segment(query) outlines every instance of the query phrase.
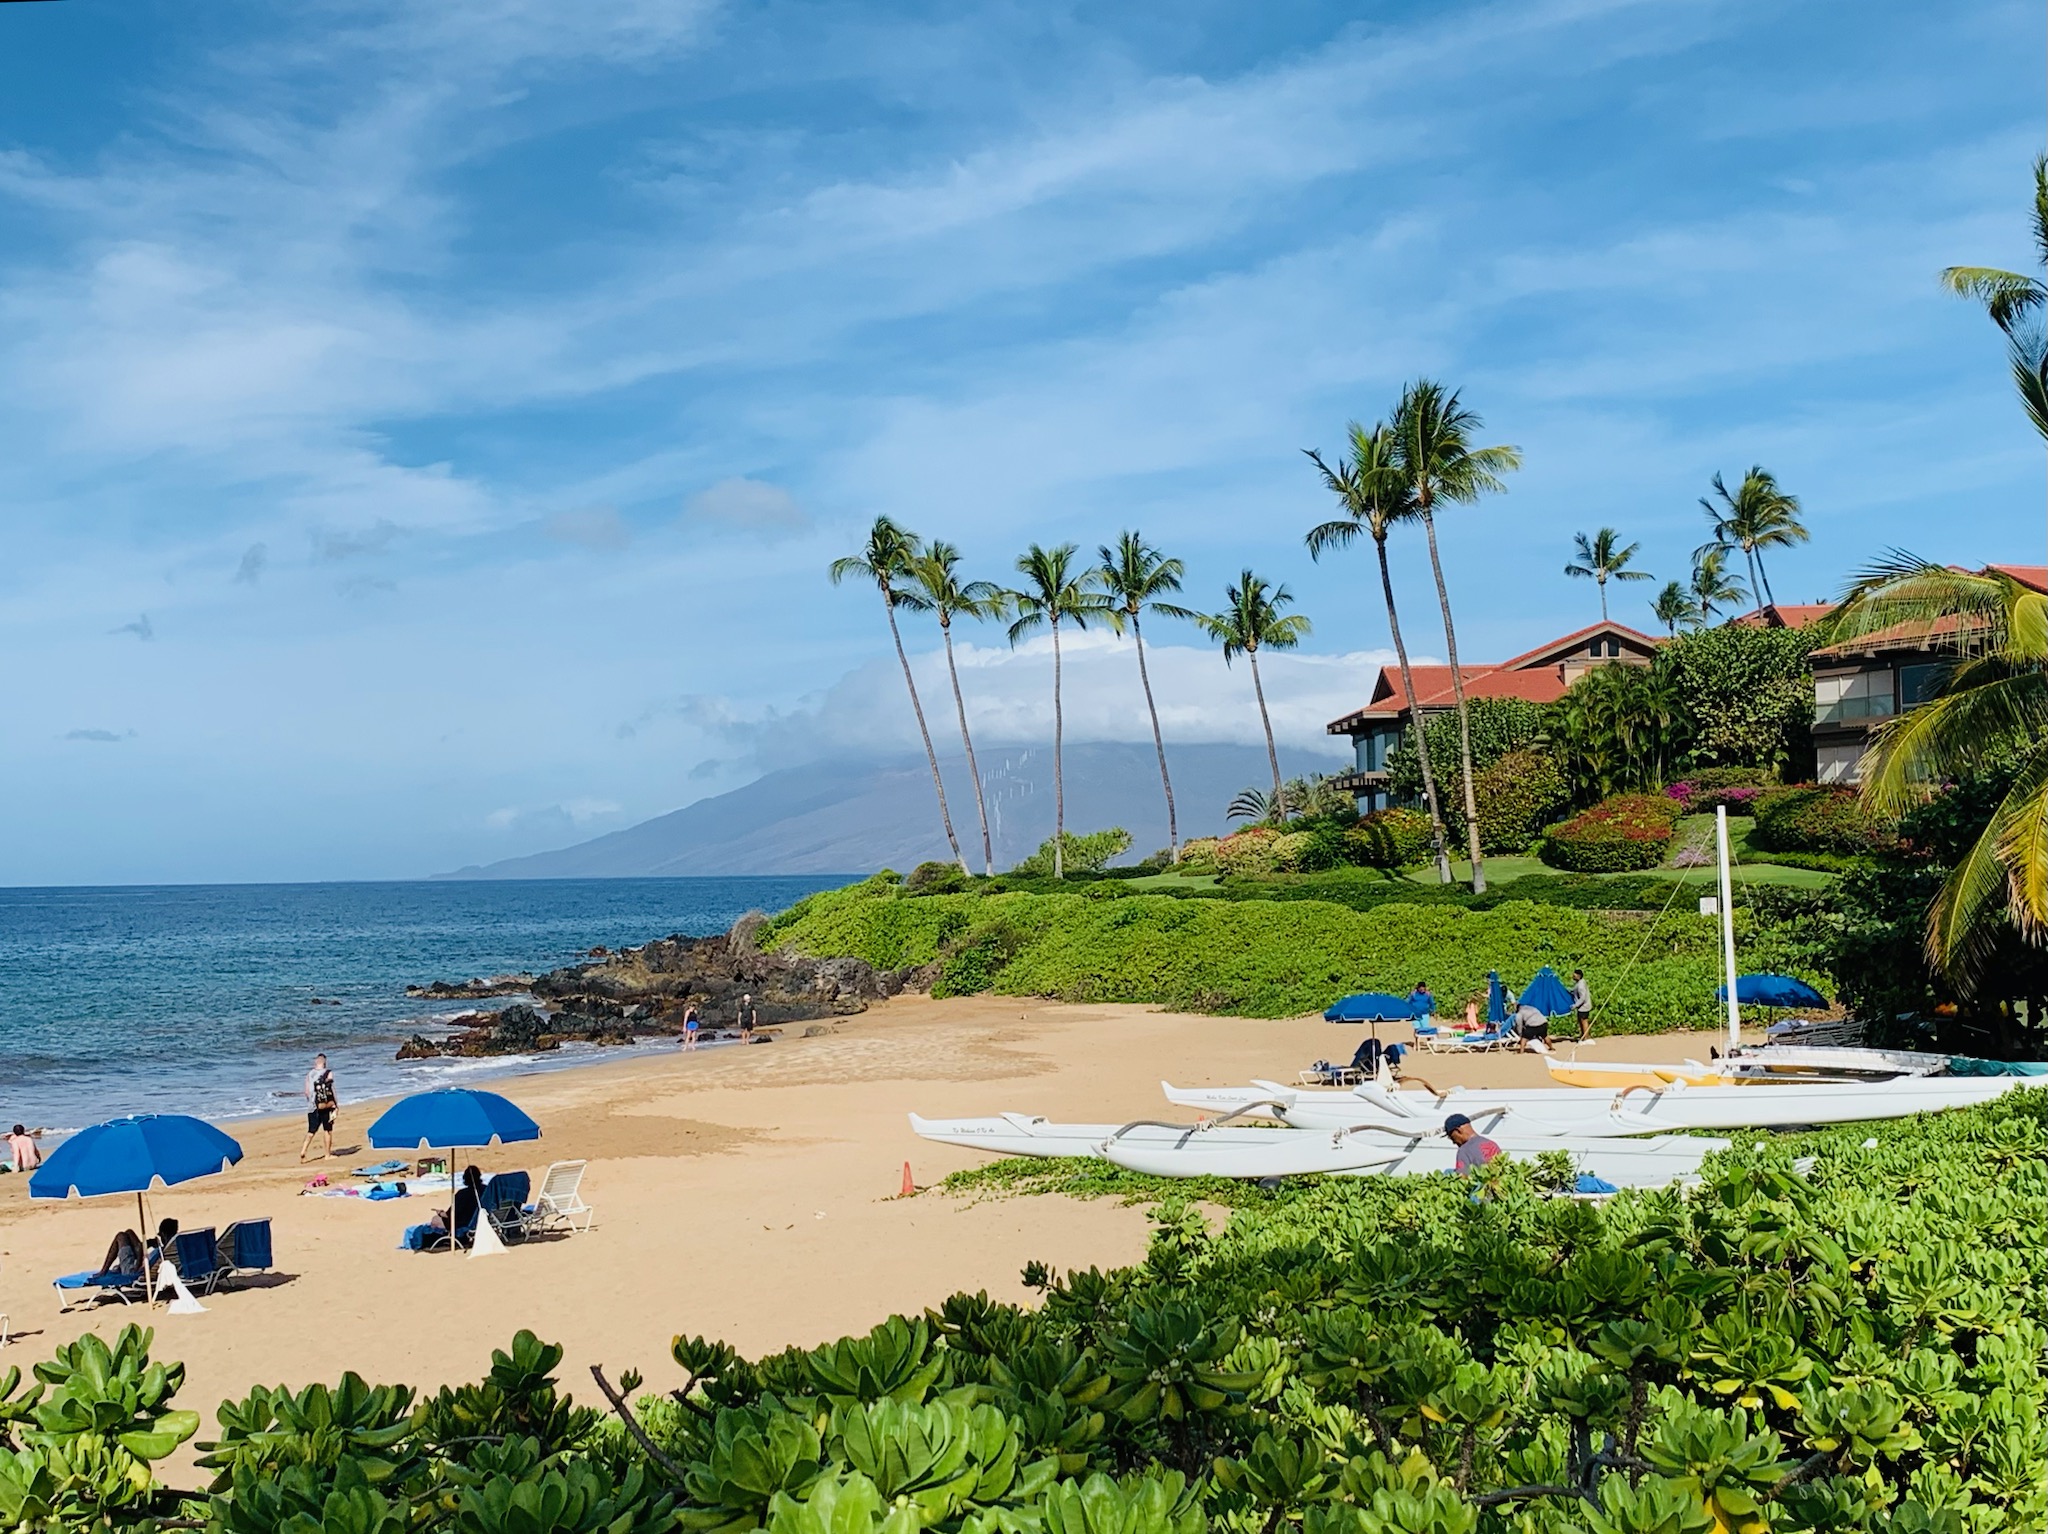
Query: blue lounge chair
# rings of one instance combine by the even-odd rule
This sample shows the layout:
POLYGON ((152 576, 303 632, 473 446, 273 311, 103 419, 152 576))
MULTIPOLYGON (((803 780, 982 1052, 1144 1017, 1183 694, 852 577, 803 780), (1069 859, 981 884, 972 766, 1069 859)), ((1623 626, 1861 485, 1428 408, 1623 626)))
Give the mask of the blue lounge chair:
POLYGON ((147 1275, 141 1272, 130 1274, 86 1270, 56 1278, 52 1283, 65 1301, 60 1308, 67 1311, 81 1304, 95 1304, 108 1299, 118 1299, 124 1304, 148 1300, 150 1293, 147 1275))
POLYGON ((273 1266, 271 1219, 266 1218, 233 1222, 221 1232, 218 1242, 213 1284, 217 1286, 256 1272, 269 1271, 273 1266))
POLYGON ((190 1290, 200 1293, 210 1293, 219 1281, 221 1267, 215 1230, 211 1226, 200 1229, 180 1232, 173 1241, 172 1258, 181 1279, 190 1290))
POLYGON ((526 1233, 525 1206, 531 1190, 531 1176, 526 1170, 499 1173, 486 1181, 483 1190, 483 1204, 500 1235, 508 1240, 517 1239, 526 1233))

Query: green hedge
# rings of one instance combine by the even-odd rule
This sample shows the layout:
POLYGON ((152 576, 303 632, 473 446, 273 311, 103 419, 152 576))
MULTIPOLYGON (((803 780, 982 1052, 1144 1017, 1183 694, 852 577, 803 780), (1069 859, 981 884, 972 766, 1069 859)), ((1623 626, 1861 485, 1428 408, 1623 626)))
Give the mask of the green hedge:
POLYGON ((1102 895, 976 894, 906 898, 874 882, 811 896, 777 919, 761 940, 815 956, 852 955, 886 969, 939 962, 947 995, 980 989, 1078 1002, 1131 1002, 1216 1014, 1275 1017, 1315 1012, 1343 993, 1365 990, 1405 991, 1424 980, 1451 1009, 1483 996, 1489 969, 1518 985, 1542 965, 1586 969, 1600 1004, 1596 1025, 1601 1032, 1648 1032, 1713 1024, 1718 966, 1714 924, 1681 903, 1658 919, 1645 912, 1579 909, 1506 898, 1487 910, 1413 900, 1357 910, 1317 900, 1181 899, 1101 887, 1102 895))
POLYGON ((1588 873, 1635 871, 1658 866, 1667 850, 1683 807, 1662 794, 1622 794, 1609 798, 1550 830, 1539 848, 1544 863, 1570 871, 1588 873))
POLYGON ((1372 812, 1362 817, 1346 835, 1351 854, 1348 861, 1367 868, 1393 870, 1411 866, 1428 859, 1431 847, 1431 825, 1426 811, 1395 807, 1372 812))
POLYGON ((1761 797, 1754 806, 1755 825, 1750 838, 1752 845, 1768 851, 1847 854, 1868 853, 1875 845, 1876 829, 1863 808, 1856 789, 1831 785, 1804 784, 1774 790, 1761 797))
POLYGON ((1545 827, 1570 805, 1570 787, 1554 756, 1547 751, 1530 748, 1509 753, 1476 775, 1474 785, 1482 850, 1488 854, 1519 854, 1528 851, 1545 827))

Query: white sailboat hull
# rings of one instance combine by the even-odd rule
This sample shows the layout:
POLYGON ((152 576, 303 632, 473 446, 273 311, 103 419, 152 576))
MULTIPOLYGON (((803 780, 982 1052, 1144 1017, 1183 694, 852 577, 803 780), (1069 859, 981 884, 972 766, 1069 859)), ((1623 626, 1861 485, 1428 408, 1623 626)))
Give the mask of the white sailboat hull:
POLYGON ((1490 1135, 1497 1129, 1523 1134, 1610 1137, 1693 1130, 1764 1129, 1897 1118, 1984 1104, 2025 1083, 2025 1078, 1903 1077, 1881 1082, 1805 1083, 1787 1081, 1709 1088, 1675 1083, 1658 1090, 1639 1088, 1611 1094, 1577 1088, 1453 1089, 1440 1095, 1417 1089, 1387 1089, 1370 1085, 1339 1091, 1290 1089, 1267 1083, 1227 1089, 1166 1089, 1169 1101, 1222 1115, 1254 1102, 1274 1102, 1273 1115, 1293 1127, 1336 1129, 1364 1121, 1392 1121, 1439 1128, 1448 1113, 1464 1113, 1490 1135))
MULTIPOLYGON (((1410 1134, 1395 1126, 1326 1134, 1289 1130, 1269 1130, 1264 1144, 1210 1142, 1197 1136, 1183 1146, 1123 1139, 1109 1141, 1102 1152, 1111 1163, 1139 1172, 1168 1177, 1219 1176, 1252 1179, 1314 1174, 1363 1176, 1442 1173, 1454 1170, 1456 1149, 1438 1130, 1417 1128, 1410 1134)), ((1541 1153, 1563 1151, 1572 1157, 1575 1169, 1622 1187, 1657 1187, 1697 1177, 1705 1156, 1727 1147, 1727 1140, 1677 1136, 1635 1140, 1491 1134, 1509 1159, 1529 1162, 1541 1153)))
POLYGON ((914 1113, 909 1115, 912 1130, 925 1140, 998 1154, 1038 1157, 1099 1157, 1103 1143, 1121 1132, 1135 1143, 1172 1147, 1198 1137, 1206 1143, 1258 1145, 1274 1133, 1287 1134, 1293 1131, 1254 1128, 1249 1126, 1155 1125, 1128 1126, 1111 1123, 1056 1123, 1041 1117, 1014 1113, 946 1119, 926 1119, 914 1113))

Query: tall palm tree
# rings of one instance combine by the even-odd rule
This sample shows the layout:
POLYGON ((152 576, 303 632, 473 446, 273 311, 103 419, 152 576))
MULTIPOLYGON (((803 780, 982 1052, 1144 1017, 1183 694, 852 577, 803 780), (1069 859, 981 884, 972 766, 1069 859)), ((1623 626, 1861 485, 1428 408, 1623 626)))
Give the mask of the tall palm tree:
POLYGON ((1667 583, 1651 604, 1656 619, 1666 624, 1669 636, 1675 638, 1677 627, 1681 622, 1691 624, 1699 621, 1702 615, 1699 606, 1683 583, 1673 579, 1667 583))
POLYGON ((1590 539, 1582 532, 1574 535, 1576 560, 1563 567, 1567 577, 1594 579, 1598 585, 1603 623, 1609 619, 1605 586, 1610 579, 1622 581, 1647 581, 1654 578, 1648 572, 1627 568, 1642 546, 1637 542, 1618 548, 1619 536, 1615 529, 1603 527, 1590 539))
POLYGON ((1474 447, 1471 441, 1484 424, 1476 413, 1463 406, 1458 393, 1430 380, 1419 380, 1405 388, 1393 414, 1394 460, 1413 496, 1414 514, 1424 526, 1446 636, 1447 654, 1459 723, 1463 798, 1474 893, 1484 892, 1485 883, 1475 791, 1470 722, 1458 657, 1454 624, 1435 533, 1434 513, 1440 504, 1471 504, 1485 494, 1505 491, 1502 475, 1521 466, 1520 450, 1511 446, 1474 447))
POLYGON ((1116 610, 1101 589, 1098 571, 1076 568, 1077 545, 1067 543, 1048 550, 1034 542, 1015 564, 1025 581, 1023 588, 1006 593, 1007 602, 1017 615, 1008 630, 1011 645, 1043 625, 1050 628, 1054 658, 1055 750, 1055 797, 1054 878, 1063 879, 1064 808, 1063 785, 1063 726, 1061 624, 1066 621, 1082 629, 1093 616, 1116 622, 1116 610))
POLYGON ((1124 531, 1115 545, 1098 546, 1100 564, 1097 573, 1103 591, 1115 607, 1115 621, 1119 631, 1126 622, 1134 639, 1140 676, 1149 714, 1167 810, 1170 852, 1173 862, 1179 862, 1177 816, 1168 765, 1147 666, 1140 617, 1146 610, 1179 620, 1198 617, 1192 610, 1161 600, 1165 594, 1179 592, 1185 571, 1182 561, 1165 557, 1136 531, 1124 531))
MULTIPOLYGON (((2048 284, 2038 277, 1995 268, 1962 266, 1945 269, 1941 281, 1954 293, 1980 301, 2008 341, 2010 371, 2030 420, 2040 436, 2048 440, 2048 327, 2043 324, 2044 313, 2048 313, 2048 284)), ((2037 261, 2048 267, 2048 156, 2037 156, 2033 166, 2034 190, 2031 223, 2037 261)))
POLYGON ((945 833, 954 858, 964 872, 968 871, 952 821, 935 752, 895 616, 898 606, 921 611, 925 599, 900 585, 923 550, 920 539, 885 516, 877 517, 860 552, 834 560, 828 571, 835 586, 849 578, 874 581, 882 597, 891 634, 928 759, 945 833))
POLYGON ((1272 587, 1248 568, 1243 570, 1237 583, 1226 587, 1226 608, 1221 614, 1200 616, 1197 620, 1210 637, 1220 642, 1227 665, 1241 652, 1249 660, 1274 782, 1270 803, 1276 818, 1285 818, 1286 802, 1272 727, 1258 667, 1258 652, 1262 649, 1282 650, 1295 648, 1311 629, 1310 620, 1299 614, 1283 615, 1283 609, 1293 604, 1286 586, 1272 587))
MULTIPOLYGON (((1319 560, 1322 552, 1348 545, 1363 531, 1375 543, 1384 600, 1404 694, 1412 711, 1417 706, 1411 666, 1400 626, 1386 545, 1392 527, 1412 515, 1412 493, 1395 463, 1392 434, 1382 422, 1368 429, 1355 422, 1348 425, 1350 456, 1334 469, 1313 450, 1304 450, 1341 506, 1343 517, 1317 525, 1305 537, 1312 558, 1319 560)), ((1426 805, 1431 820, 1433 853, 1441 882, 1451 883, 1452 873, 1435 777, 1420 713, 1416 711, 1415 741, 1426 805)))
POLYGON ((992 845, 987 812, 955 661, 951 628, 956 615, 980 621, 1000 617, 1005 609, 1002 589, 988 581, 960 583, 957 572, 960 556, 956 547, 944 541, 933 541, 921 555, 912 559, 906 573, 911 586, 902 605, 935 614, 940 625, 962 740, 978 811, 986 874, 994 875, 992 845))
POLYGON ((1726 571, 1727 549, 1717 545, 1709 545, 1695 553, 1693 573, 1689 590, 1701 622, 1711 620, 1719 608, 1732 606, 1747 601, 1748 593, 1738 578, 1726 571))
POLYGON ((1749 563, 1750 590, 1761 605, 1776 605, 1763 562, 1763 550, 1807 542, 1809 533, 1799 518, 1800 501, 1780 489, 1774 477, 1760 466, 1752 466, 1734 492, 1729 491, 1721 474, 1715 473, 1711 484, 1720 504, 1703 496, 1699 502, 1713 523, 1713 539, 1694 556, 1710 548, 1741 549, 1749 563))
POLYGON ((2033 946, 2048 942, 2048 723, 2048 598, 1997 572, 1966 574, 1900 554, 1875 564, 1852 589, 1830 632, 1839 642, 1906 624, 1924 633, 1927 648, 1949 652, 1951 670, 1937 697, 1880 725, 1863 769, 1863 796, 1877 814, 1895 815, 1941 787, 2001 758, 2022 763, 2011 787, 1972 848, 1950 874, 1929 913, 1926 944, 1929 957, 1967 992, 2006 925, 2033 946))

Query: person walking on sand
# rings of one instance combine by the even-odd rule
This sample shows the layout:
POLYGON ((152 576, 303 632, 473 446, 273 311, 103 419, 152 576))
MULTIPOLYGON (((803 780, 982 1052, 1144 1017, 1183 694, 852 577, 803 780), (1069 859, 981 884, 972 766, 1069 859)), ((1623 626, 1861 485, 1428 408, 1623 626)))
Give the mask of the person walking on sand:
POLYGON ((1579 1041, 1584 1041, 1589 1037, 1593 1005, 1583 969, 1575 969, 1573 973, 1571 993, 1579 1041))
POLYGON ((22 1123, 16 1123, 7 1138, 7 1144, 15 1172, 24 1173, 39 1167, 43 1159, 38 1145, 22 1123))
POLYGON ((683 1023, 683 1032, 682 1047, 687 1050, 693 1050, 698 1046, 700 1025, 698 1011, 693 1003, 686 1007, 683 1023))
POLYGON ((305 1080, 304 1093, 309 1105, 307 1116, 308 1134, 299 1158, 303 1164, 317 1137, 324 1137, 322 1160, 333 1155, 334 1120, 337 1103, 334 1075, 328 1066, 327 1057, 322 1053, 316 1055, 312 1067, 305 1080))

